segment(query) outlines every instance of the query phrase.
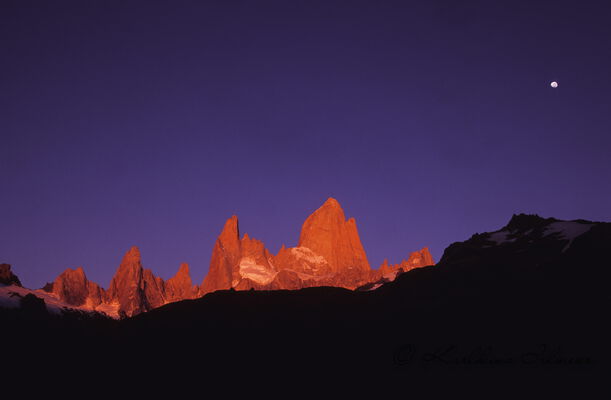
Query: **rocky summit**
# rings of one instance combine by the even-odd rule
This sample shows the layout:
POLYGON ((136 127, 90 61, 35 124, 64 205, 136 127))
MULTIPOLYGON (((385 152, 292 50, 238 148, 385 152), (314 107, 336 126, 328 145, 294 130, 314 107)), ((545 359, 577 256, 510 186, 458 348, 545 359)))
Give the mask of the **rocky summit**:
POLYGON ((188 263, 182 263, 176 275, 166 281, 165 282, 165 296, 167 301, 171 302, 188 299, 192 299, 197 297, 198 290, 197 286, 193 285, 190 275, 188 263))
POLYGON ((7 285, 15 285, 21 287, 22 285, 19 279, 11 270, 11 266, 8 264, 0 264, 0 284, 7 285))
MULTIPOLYGON (((237 218, 231 218, 217 241, 213 258, 217 266, 215 279, 235 290, 219 290, 194 300, 176 302, 117 321, 52 303, 56 297, 15 286, 0 286, 0 321, 3 327, 3 357, 10 361, 5 369, 7 378, 24 377, 33 383, 32 376, 53 374, 53 382, 61 382, 67 375, 90 386, 92 377, 104 382, 123 377, 140 393, 148 387, 157 392, 159 387, 141 382, 180 382, 201 380, 203 370, 215 374, 205 384, 234 393, 235 376, 265 383, 289 382, 293 388, 307 378, 316 384, 318 377, 340 378, 342 383, 375 378, 376 390, 397 380, 402 391, 415 379, 463 379, 481 371, 485 378, 497 376, 546 377, 546 394, 558 374, 567 381, 581 375, 603 383, 609 375, 609 325, 607 319, 609 270, 608 251, 611 240, 611 224, 581 220, 567 221, 522 214, 514 216, 506 226, 492 232, 479 233, 448 246, 434 268, 416 267, 433 261, 426 247, 397 263, 387 261, 369 274, 380 279, 353 290, 336 287, 308 287, 297 290, 255 290, 274 287, 295 288, 329 282, 336 275, 326 257, 305 246, 286 247, 273 257, 260 241, 238 231, 237 218), (33 364, 38 360, 51 360, 52 364, 33 364), (58 367, 63 360, 73 369, 58 367)), ((136 248, 127 251, 112 287, 124 315, 154 306, 149 284, 154 284, 166 303, 194 294, 186 264, 168 282, 154 277, 144 270, 139 252, 136 248)), ((65 272, 53 285, 58 294, 74 290, 67 300, 87 303, 86 279, 82 269, 65 272)), ((579 382, 578 389, 589 386, 579 382)))
POLYGON ((162 278, 155 276, 151 270, 143 268, 138 247, 132 247, 125 255, 111 282, 107 298, 109 303, 118 305, 118 315, 123 316, 132 316, 174 301, 189 299, 195 296, 196 290, 191 283, 188 265, 182 264, 177 274, 166 282, 162 278))
MULTIPOLYGON (((341 206, 335 198, 329 198, 304 221, 296 247, 283 246, 275 256, 266 248, 263 242, 246 234, 241 235, 237 216, 233 215, 225 223, 216 241, 212 252, 208 273, 200 286, 193 285, 188 265, 183 263, 174 277, 166 280, 154 275, 152 271, 144 268, 139 249, 134 246, 126 252, 107 290, 88 280, 82 267, 66 270, 44 288, 61 302, 72 306, 103 312, 114 317, 130 317, 173 302, 200 297, 219 290, 295 290, 310 287, 331 286, 349 289, 371 290, 393 280, 400 274, 415 268, 434 265, 434 261, 427 248, 411 253, 407 259, 391 266, 387 261, 378 269, 372 270, 359 236, 355 219, 347 219, 341 206)), ((0 271, 4 280, 9 280, 10 268, 3 265, 0 271)))
POLYGON ((75 269, 68 268, 50 284, 46 285, 44 289, 60 301, 68 305, 90 310, 102 312, 113 317, 129 317, 152 309, 168 303, 197 297, 198 289, 191 281, 188 264, 183 263, 174 277, 165 281, 161 278, 154 275, 152 271, 143 267, 140 252, 137 247, 132 247, 125 254, 111 282, 109 289, 105 290, 94 282, 88 280, 82 267, 75 269))
POLYGON ((70 305, 79 306, 87 306, 94 308, 106 301, 106 292, 97 284, 88 280, 82 267, 79 267, 75 270, 70 268, 66 270, 55 279, 51 286, 51 292, 57 296, 62 301, 70 305))
POLYGON ((200 291, 201 295, 219 290, 229 289, 242 290, 254 289, 261 290, 271 290, 284 289, 291 290, 317 286, 331 286, 353 289, 381 279, 383 275, 387 281, 394 279, 398 273, 419 267, 434 265, 432 257, 426 248, 418 252, 412 253, 408 259, 384 272, 380 270, 372 270, 359 237, 355 218, 346 219, 343 209, 336 199, 330 198, 307 218, 302 227, 298 245, 290 248, 283 246, 275 256, 269 252, 261 241, 250 237, 246 233, 241 239, 237 216, 232 216, 226 223, 214 246, 208 274, 204 279, 200 291))

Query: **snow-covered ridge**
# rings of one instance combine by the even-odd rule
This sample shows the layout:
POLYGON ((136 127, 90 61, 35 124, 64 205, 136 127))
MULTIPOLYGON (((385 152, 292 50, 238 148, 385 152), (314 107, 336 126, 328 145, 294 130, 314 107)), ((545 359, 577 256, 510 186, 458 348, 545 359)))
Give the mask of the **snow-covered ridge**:
MULTIPOLYGON (((263 265, 257 264, 256 260, 250 257, 245 257, 240 260, 239 269, 239 273, 242 278, 247 278, 257 283, 265 285, 271 282, 275 277, 277 273, 263 265)), ((237 282, 233 281, 233 286, 237 286, 237 282)))
POLYGON ((310 274, 302 272, 287 268, 286 271, 290 271, 294 273, 303 281, 322 281, 330 278, 332 276, 330 275, 320 275, 310 274))
POLYGON ((394 281, 396 278, 399 272, 399 270, 393 270, 389 272, 382 275, 383 278, 388 280, 390 281, 394 281))
POLYGON ((502 231, 499 231, 493 232, 489 234, 488 240, 491 241, 495 242, 496 245, 501 245, 501 244, 515 241, 515 238, 511 239, 507 237, 511 234, 510 232, 501 230, 502 231))
POLYGON ((568 240, 568 242, 561 251, 565 252, 570 246, 575 239, 580 236, 587 232, 592 228, 593 224, 583 223, 572 221, 558 221, 550 224, 545 228, 543 236, 549 236, 555 234, 559 234, 563 239, 568 240))
POLYGON ((0 307, 5 308, 21 308, 21 299, 30 294, 42 299, 45 303, 48 312, 56 315, 60 315, 65 312, 72 312, 76 311, 89 313, 96 312, 100 312, 112 317, 116 318, 118 314, 116 309, 112 310, 114 306, 110 305, 104 309, 97 308, 95 311, 91 308, 86 306, 82 307, 78 307, 66 304, 60 300, 54 295, 40 289, 34 290, 29 289, 13 285, 8 286, 0 286, 0 307))
MULTIPOLYGON (((542 237, 548 237, 554 235, 558 235, 558 238, 562 240, 568 240, 568 242, 561 251, 564 252, 570 247, 574 239, 589 231, 595 224, 573 221, 556 221, 550 223, 543 228, 542 237)), ((486 240, 493 242, 496 245, 500 245, 517 241, 517 236, 511 237, 513 235, 518 235, 518 233, 504 229, 489 233, 488 232, 486 240)), ((533 233, 533 228, 524 232, 519 233, 519 237, 527 237, 533 233)))
POLYGON ((303 247, 295 247, 290 249, 294 256, 299 259, 315 265, 322 265, 327 263, 326 259, 322 256, 314 252, 310 249, 302 246, 303 247))

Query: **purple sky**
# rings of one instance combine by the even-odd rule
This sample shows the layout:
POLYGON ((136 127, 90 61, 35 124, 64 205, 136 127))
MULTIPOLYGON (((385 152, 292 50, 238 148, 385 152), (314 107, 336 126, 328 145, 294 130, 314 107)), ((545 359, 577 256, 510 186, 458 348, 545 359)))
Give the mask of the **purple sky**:
POLYGON ((446 246, 478 232, 499 229, 514 213, 525 212, 566 219, 611 220, 611 7, 608 2, 570 1, 428 1, 73 1, 2 1, 0 7, 0 223, 0 262, 10 263, 27 287, 40 287, 68 267, 83 266, 89 278, 107 287, 126 249, 139 245, 145 266, 166 279, 175 274, 180 262, 189 262, 195 283, 199 284, 207 271, 213 244, 228 216, 238 214, 242 232, 261 239, 274 255, 282 244, 296 245, 303 220, 330 196, 337 198, 349 217, 354 216, 371 265, 376 269, 385 257, 396 263, 413 251, 428 245, 437 261, 446 246), (548 84, 559 81, 557 90, 548 84))

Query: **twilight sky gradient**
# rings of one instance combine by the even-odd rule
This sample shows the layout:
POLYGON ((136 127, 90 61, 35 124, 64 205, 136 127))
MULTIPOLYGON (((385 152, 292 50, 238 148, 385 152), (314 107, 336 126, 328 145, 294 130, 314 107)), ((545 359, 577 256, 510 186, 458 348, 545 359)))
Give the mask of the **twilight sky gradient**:
POLYGON ((515 213, 524 212, 566 219, 611 220, 611 4, 603 1, 395 1, 3 1, 0 5, 0 224, 0 262, 10 263, 27 287, 40 287, 68 267, 83 266, 89 278, 107 287, 125 251, 132 245, 140 246, 144 265, 167 280, 184 261, 190 263, 195 283, 199 284, 207 270, 213 244, 228 216, 239 215, 241 231, 264 241, 274 255, 282 244, 296 245, 303 220, 330 196, 337 198, 349 217, 354 216, 372 267, 377 268, 386 256, 393 263, 428 245, 437 261, 450 242, 467 239, 472 233, 498 229, 515 213))

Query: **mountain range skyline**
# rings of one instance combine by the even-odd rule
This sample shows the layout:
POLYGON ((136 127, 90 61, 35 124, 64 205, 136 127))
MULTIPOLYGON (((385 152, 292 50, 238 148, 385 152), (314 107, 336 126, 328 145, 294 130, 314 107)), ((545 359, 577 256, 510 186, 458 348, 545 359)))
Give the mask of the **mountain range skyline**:
POLYGON ((67 1, 65 7, 46 1, 25 2, 6 0, 0 7, 1 50, 4 55, 1 107, 0 181, 2 234, 0 240, 2 260, 15 266, 26 284, 39 287, 68 267, 84 266, 89 278, 106 287, 125 250, 136 244, 142 252, 146 266, 168 280, 182 262, 189 262, 195 283, 203 281, 216 238, 227 218, 236 213, 250 235, 264 241, 270 252, 298 244, 298 228, 316 205, 333 196, 343 203, 347 215, 357 217, 360 236, 372 267, 401 261, 408 251, 428 246, 436 260, 455 239, 502 225, 511 214, 525 213, 566 219, 608 220, 611 188, 608 184, 611 117, 609 110, 611 10, 605 2, 486 2, 412 1, 408 2, 314 1, 292 4, 283 1, 245 2, 87 2, 67 1))
MULTIPOLYGON (((216 241, 210 260, 210 267, 201 285, 193 284, 188 263, 182 263, 176 274, 169 279, 163 279, 143 263, 140 250, 134 245, 126 252, 109 285, 102 285, 90 279, 82 266, 66 269, 42 289, 56 300, 71 306, 93 311, 100 311, 115 318, 133 316, 172 302, 200 297, 215 291, 231 289, 240 290, 294 290, 307 287, 326 286, 341 287, 353 290, 361 286, 376 287, 393 280, 400 274, 414 269, 434 265, 434 260, 427 247, 412 252, 399 263, 389 263, 387 258, 379 268, 372 269, 360 240, 355 218, 347 219, 339 202, 333 198, 329 198, 306 219, 302 226, 299 241, 295 247, 282 247, 275 255, 269 252, 262 241, 250 237, 247 232, 241 233, 237 216, 233 215, 226 222, 216 241)), ((2 264, 6 268, 10 269, 10 264, 2 264)))
MULTIPOLYGON (((114 257, 117 261, 112 265, 93 268, 86 263, 64 266, 55 265, 55 267, 50 269, 50 274, 44 276, 38 275, 32 279, 28 270, 14 263, 3 261, 20 269, 20 276, 26 287, 41 288, 52 282, 53 278, 70 269, 76 270, 80 268, 85 270, 90 281, 95 281, 105 288, 109 288, 113 277, 116 273, 117 269, 125 255, 130 249, 137 248, 139 252, 144 253, 144 264, 158 276, 166 280, 174 278, 176 274, 184 265, 188 266, 189 274, 194 283, 202 282, 209 272, 210 261, 204 265, 203 269, 198 267, 194 268, 192 263, 185 260, 173 266, 159 266, 142 248, 141 244, 130 244, 125 249, 117 251, 114 257)), ((399 259, 384 257, 379 264, 371 263, 371 269, 378 270, 386 264, 397 264, 408 258, 409 254, 416 250, 415 246, 403 251, 404 255, 399 259)), ((432 249, 425 245, 417 248, 423 248, 430 253, 433 259, 439 260, 444 249, 455 241, 451 242, 441 249, 432 249)), ((250 237, 263 241, 267 247, 266 240, 244 230, 239 238, 250 237)), ((286 246, 290 246, 289 241, 282 241, 280 247, 273 254, 278 254, 286 246)), ((533 213, 513 213, 517 214, 539 214, 533 213)), ((209 245, 210 250, 211 255, 213 246, 209 245)), ((236 212, 231 218, 238 217, 236 212)), ((332 196, 326 200, 335 200, 332 196)), ((365 243, 365 251, 367 254, 367 247, 365 243)), ((292 242, 297 245, 298 240, 292 242)), ((217 232, 223 230, 219 228, 217 232)))
POLYGON ((1 0, 0 5, 0 343, 4 392, 83 395, 156 397, 222 393, 231 397, 309 392, 324 398, 354 390, 362 397, 369 385, 377 397, 417 396, 417 386, 455 398, 463 386, 493 396, 515 390, 518 397, 563 397, 594 398, 607 389, 611 366, 610 325, 608 321, 611 233, 611 39, 611 2, 600 0, 307 0, 129 0, 1 0))
MULTIPOLYGON (((66 304, 81 298, 80 287, 97 296, 97 286, 78 284, 83 270, 71 271, 72 278, 63 280, 64 295, 24 288, 10 266, 0 263, 0 316, 4 324, 4 354, 12 363, 7 376, 21 377, 36 357, 60 363, 65 368, 36 369, 25 376, 63 377, 70 366, 85 365, 71 372, 78 383, 90 384, 86 377, 137 377, 134 388, 157 391, 159 386, 142 385, 148 376, 183 381, 186 373, 195 379, 204 367, 221 382, 235 380, 235 376, 264 378, 274 366, 281 365, 275 378, 317 372, 354 381, 354 376, 377 377, 374 383, 379 389, 380 379, 398 380, 402 389, 406 380, 434 373, 436 379, 472 373, 532 377, 553 374, 553 378, 585 379, 578 389, 591 388, 593 383, 604 384, 609 369, 608 324, 604 317, 608 301, 608 250, 611 237, 611 223, 582 220, 569 221, 519 213, 495 231, 476 233, 447 247, 436 266, 412 269, 383 284, 353 289, 332 286, 304 287, 294 290, 251 290, 236 283, 236 290, 220 289, 197 298, 181 297, 183 267, 172 282, 163 283, 141 266, 139 250, 129 249, 108 293, 126 307, 125 318, 113 319, 96 312, 66 304), (163 300, 154 289, 165 285, 167 297, 179 294, 178 300, 138 311, 141 292, 130 277, 143 276, 147 302, 163 300), (202 368, 195 368, 185 360, 202 359, 202 368), (116 363, 126 355, 138 361, 116 363)), ((254 243, 246 236, 232 245, 237 221, 230 217, 218 240, 220 272, 235 255, 251 257, 254 243)), ((326 204, 311 219, 331 221, 338 210, 334 204, 326 204)), ((350 242, 349 236, 332 241, 337 245, 350 242)), ((301 233, 317 232, 306 222, 301 233)), ((252 274, 252 263, 248 262, 246 273, 252 274)), ((298 244, 309 243, 307 237, 298 244)))
MULTIPOLYGON (((112 280, 118 271, 116 266, 111 266, 103 271, 97 270, 93 270, 93 276, 107 276, 109 279, 103 280, 88 279, 89 281, 101 283, 101 287, 109 288, 112 284, 112 280)), ((264 246, 265 240, 251 235, 245 230, 241 233, 238 230, 238 216, 235 214, 225 221, 225 231, 229 222, 233 221, 235 233, 239 240, 250 240, 251 236, 255 242, 259 242, 264 246)), ((26 279, 21 278, 26 283, 25 287, 42 288, 52 283, 53 281, 38 275, 36 282, 44 282, 41 284, 32 284, 32 280, 27 278, 29 276, 28 271, 11 262, 6 263, 20 269, 20 276, 26 276, 26 279)), ((407 260, 416 249, 407 250, 404 256, 400 259, 395 260, 385 257, 380 264, 371 266, 371 270, 380 270, 393 265, 397 266, 407 260)), ((61 270, 51 276, 58 276, 67 271, 73 271, 82 270, 87 272, 88 278, 91 268, 87 268, 87 263, 56 268, 51 271, 61 270)), ((192 264, 188 262, 184 261, 179 263, 174 272, 182 270, 186 266, 190 278, 198 277, 201 271, 196 271, 194 275, 192 264)), ((333 204, 332 208, 338 208, 341 218, 345 218, 343 210, 335 198, 329 197, 314 213, 329 204, 333 204)), ((128 253, 135 251, 138 253, 138 259, 140 259, 141 250, 139 245, 133 244, 123 251, 119 251, 120 256, 119 261, 125 258, 128 253)), ((290 249, 292 247, 288 241, 284 241, 281 246, 277 251, 272 253, 278 256, 286 249, 290 249)), ((202 279, 198 280, 195 278, 192 280, 201 282, 205 277, 209 275, 210 262, 205 269, 202 279)), ((369 263, 365 249, 362 249, 363 255, 368 269, 369 263)), ((428 247, 424 246, 420 251, 426 251, 428 257, 432 257, 428 247)), ((158 275, 167 280, 175 277, 173 272, 170 276, 158 275)), ((152 268, 146 263, 147 267, 157 275, 158 271, 154 268, 152 268)), ((359 235, 355 230, 356 240, 360 242, 359 235)), ((170 269, 167 265, 162 271, 170 269)), ((120 265, 122 263, 117 261, 116 265, 120 265)), ((356 218, 350 218, 353 222, 356 218)), ((298 246, 297 241, 294 246, 298 246)), ((303 228, 301 234, 303 237, 303 228)), ((154 260, 151 264, 155 264, 154 260)))
MULTIPOLYGON (((52 282, 39 289, 31 289, 23 285, 9 264, 0 263, 0 309, 24 309, 23 313, 92 319, 128 319, 173 303, 199 299, 218 292, 252 291, 298 293, 304 289, 343 290, 365 293, 379 290, 383 292, 413 270, 429 270, 436 265, 427 248, 414 252, 399 264, 390 265, 386 259, 380 269, 371 269, 362 248, 354 218, 346 219, 341 205, 334 198, 330 198, 307 218, 302 227, 298 247, 283 248, 274 257, 265 247, 264 243, 248 236, 248 232, 241 235, 236 215, 228 219, 215 244, 209 271, 201 285, 193 284, 188 265, 183 263, 172 278, 165 280, 155 275, 152 270, 144 267, 139 249, 134 246, 126 252, 107 289, 88 279, 82 267, 66 269, 52 282), (42 305, 48 310, 40 314, 42 305)), ((455 242, 445 249, 438 268, 446 269, 449 260, 463 259, 468 265, 486 265, 485 259, 493 255, 492 264, 510 266, 511 274, 540 274, 540 252, 550 252, 545 258, 553 257, 560 263, 565 253, 574 259, 573 244, 578 241, 580 263, 587 263, 587 259, 599 259, 610 224, 580 219, 569 221, 529 214, 514 214, 506 225, 494 231, 473 234, 469 240, 455 242), (521 261, 498 258, 500 249, 512 251, 521 261), (596 237, 592 254, 584 253, 582 242, 596 237), (479 254, 474 258, 468 254, 474 250, 479 254)), ((490 268, 491 274, 503 274, 504 267, 490 268)), ((419 294, 423 290, 413 286, 419 294)), ((521 277, 522 284, 528 281, 521 277)), ((419 276, 411 272, 410 277, 419 276)))

